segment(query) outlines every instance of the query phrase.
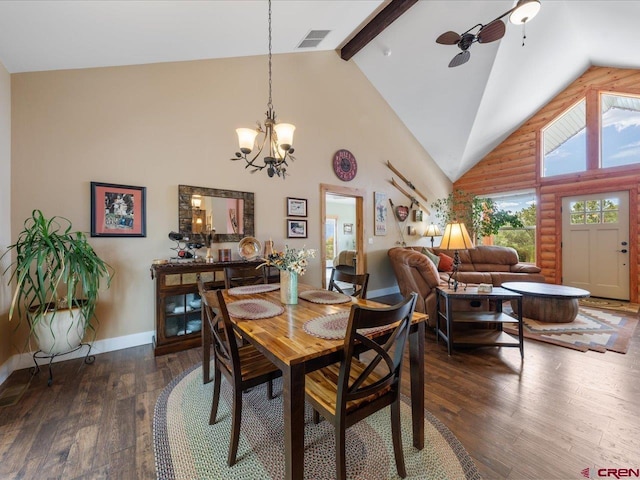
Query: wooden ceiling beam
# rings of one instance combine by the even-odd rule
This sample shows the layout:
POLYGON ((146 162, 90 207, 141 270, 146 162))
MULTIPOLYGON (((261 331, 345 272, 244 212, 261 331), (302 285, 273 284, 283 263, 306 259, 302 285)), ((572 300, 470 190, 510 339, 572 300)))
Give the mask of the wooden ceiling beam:
POLYGON ((363 48, 379 34, 417 2, 419 0, 393 0, 354 36, 340 51, 340 55, 343 60, 347 61, 363 48))

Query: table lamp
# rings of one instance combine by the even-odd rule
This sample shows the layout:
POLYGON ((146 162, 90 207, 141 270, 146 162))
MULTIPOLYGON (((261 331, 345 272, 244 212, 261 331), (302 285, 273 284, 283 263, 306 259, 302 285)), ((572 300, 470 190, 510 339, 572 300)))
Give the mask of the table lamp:
POLYGON ((465 249, 474 248, 473 243, 464 224, 460 222, 454 221, 446 225, 445 228, 440 245, 440 249, 454 250, 453 271, 449 278, 449 285, 453 280, 453 290, 457 292, 458 284, 457 276, 460 263, 459 249, 465 249))
POLYGON ((427 228, 422 236, 427 237, 431 237, 431 248, 435 247, 434 246, 434 236, 441 236, 442 234, 440 231, 438 226, 433 223, 431 223, 427 228))

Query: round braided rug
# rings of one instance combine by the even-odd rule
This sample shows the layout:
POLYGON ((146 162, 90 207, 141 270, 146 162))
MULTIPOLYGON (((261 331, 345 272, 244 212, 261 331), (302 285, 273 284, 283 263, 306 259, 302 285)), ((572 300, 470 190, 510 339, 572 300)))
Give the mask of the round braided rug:
POLYGON ((258 319, 274 317, 283 313, 285 309, 281 306, 266 300, 258 299, 250 299, 246 300, 242 300, 226 304, 230 315, 238 318, 249 319, 258 319))
POLYGON ((244 295, 262 293, 278 290, 280 288, 279 284, 260 284, 256 285, 252 285, 229 288, 228 293, 231 295, 244 295))
MULTIPOLYGON (((330 340, 341 339, 345 338, 350 312, 340 312, 315 318, 304 323, 303 328, 306 333, 319 338, 330 340)), ((357 330, 364 335, 387 327, 382 327, 368 328, 357 330)))
MULTIPOLYGON (((231 425, 231 390, 226 380, 222 381, 220 402, 216 424, 209 425, 213 383, 202 384, 202 368, 197 365, 179 375, 165 388, 159 397, 154 411, 153 430, 154 447, 157 475, 159 479, 203 479, 248 480, 281 479, 284 475, 282 396, 280 379, 274 381, 274 393, 279 396, 272 400, 267 400, 265 384, 250 390, 243 395, 243 404, 240 439, 236 465, 229 468, 226 463, 231 425)), ((420 452, 412 446, 411 408, 403 397, 401 412, 403 447, 408 479, 462 479, 477 480, 481 477, 474 463, 464 448, 451 432, 425 409, 425 447, 420 452)), ((391 440, 390 411, 388 407, 347 429, 347 474, 350 479, 382 480, 398 479, 391 440)), ((335 478, 335 441, 333 429, 325 420, 316 426, 312 421, 311 409, 306 405, 305 416, 305 479, 321 480, 335 478)))

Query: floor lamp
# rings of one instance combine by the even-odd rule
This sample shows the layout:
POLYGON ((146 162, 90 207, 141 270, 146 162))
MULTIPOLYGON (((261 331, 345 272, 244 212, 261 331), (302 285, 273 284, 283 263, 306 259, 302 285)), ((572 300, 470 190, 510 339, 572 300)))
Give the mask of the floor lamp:
POLYGON ((432 223, 427 227, 423 235, 425 237, 431 237, 431 247, 433 250, 434 244, 434 237, 437 236, 441 236, 442 234, 439 229, 439 228, 436 224, 432 223))
POLYGON ((473 243, 464 224, 460 222, 454 221, 446 225, 445 228, 440 245, 440 249, 454 250, 453 271, 449 278, 449 286, 453 280, 453 290, 457 292, 458 284, 458 271, 460 263, 459 249, 467 249, 474 248, 473 243))

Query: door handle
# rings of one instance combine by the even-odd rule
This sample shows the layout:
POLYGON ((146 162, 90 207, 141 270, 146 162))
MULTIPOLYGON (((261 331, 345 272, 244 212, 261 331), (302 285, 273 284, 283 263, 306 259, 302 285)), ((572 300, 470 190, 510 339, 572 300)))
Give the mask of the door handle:
POLYGON ((627 249, 624 249, 620 250, 616 250, 616 252, 625 253, 627 253, 627 249))

